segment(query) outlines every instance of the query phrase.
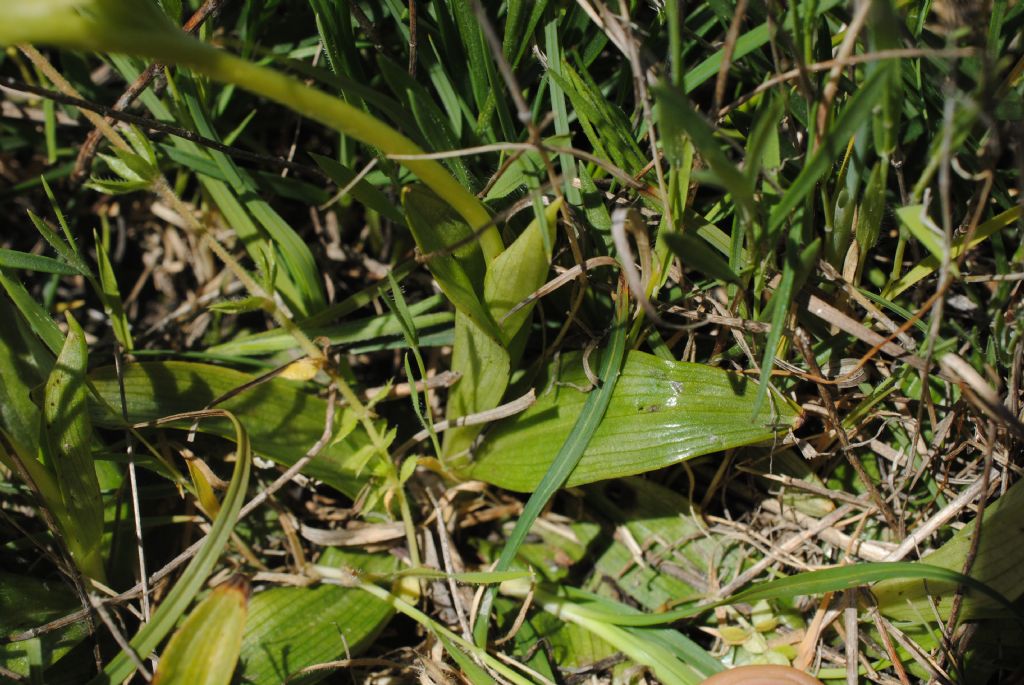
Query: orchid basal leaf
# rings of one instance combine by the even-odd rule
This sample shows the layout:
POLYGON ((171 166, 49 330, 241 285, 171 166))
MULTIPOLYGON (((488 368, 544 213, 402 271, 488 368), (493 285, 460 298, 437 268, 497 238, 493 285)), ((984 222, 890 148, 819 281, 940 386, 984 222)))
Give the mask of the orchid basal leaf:
MULTIPOLYGON (((774 396, 752 417, 758 384, 742 376, 704 365, 664 360, 635 350, 628 357, 603 420, 566 485, 572 486, 646 472, 711 452, 772 440, 798 424, 799 414, 786 402, 774 396)), ((538 387, 539 400, 525 412, 498 423, 485 438, 467 475, 517 492, 534 490, 575 422, 588 393, 582 391, 588 384, 579 355, 565 355, 560 358, 560 372, 554 384, 545 378, 538 387)))

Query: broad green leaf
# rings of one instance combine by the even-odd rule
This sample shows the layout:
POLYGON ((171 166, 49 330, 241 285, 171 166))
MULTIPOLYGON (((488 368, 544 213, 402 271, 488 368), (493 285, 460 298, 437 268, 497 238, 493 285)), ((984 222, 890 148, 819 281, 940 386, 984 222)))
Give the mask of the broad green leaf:
MULTIPOLYGON (((1024 533, 1020 526, 1024 511, 1024 488, 1018 483, 986 507, 977 554, 971 568, 971 577, 1002 594, 1012 602, 1024 595, 1024 533)), ((940 616, 948 617, 957 579, 930 580, 926 583, 912 577, 903 579, 883 581, 875 586, 872 591, 882 612, 889 617, 900 620, 915 621, 923 617, 930 621, 934 616, 928 596, 934 596, 940 616)), ((954 571, 962 571, 977 525, 977 518, 957 532, 949 541, 933 552, 924 556, 921 563, 954 571)), ((990 596, 969 592, 964 598, 961 620, 983 618, 1000 612, 1005 608, 990 596)))
MULTIPOLYGON (((325 401, 305 391, 301 384, 281 379, 272 379, 217 405, 234 413, 247 430, 256 453, 285 466, 291 465, 322 436, 327 406, 325 401)), ((252 381, 254 376, 215 365, 171 361, 128 364, 123 369, 128 418, 133 423, 153 420, 166 416, 202 409, 215 399, 252 381)), ((323 481, 350 496, 355 496, 370 474, 360 472, 359 464, 352 463, 353 456, 369 443, 363 430, 352 431, 356 421, 347 409, 340 409, 336 414, 335 439, 303 470, 306 475, 323 481)), ((120 406, 117 378, 113 367, 103 367, 92 371, 91 380, 99 395, 112 406, 120 406)), ((199 422, 199 430, 230 439, 236 435, 229 426, 220 421, 199 422)), ((94 420, 101 425, 115 428, 124 425, 119 416, 112 416, 99 406, 93 405, 94 420)), ((174 425, 188 431, 191 422, 183 421, 174 425)))
MULTIPOLYGON (((44 580, 34 577, 0 572, 0 635, 9 636, 33 628, 73 612, 82 606, 68 584, 57 579, 44 580)), ((40 649, 45 658, 44 667, 56 661, 88 635, 88 625, 84 621, 75 623, 56 631, 45 633, 34 639, 40 642, 40 649)), ((29 673, 28 643, 20 641, 0 644, 0 667, 27 677, 29 673)))
MULTIPOLYGON (((493 408, 499 404, 509 383, 511 369, 521 354, 525 331, 524 326, 533 312, 533 302, 508 317, 508 312, 543 285, 549 271, 557 215, 560 205, 556 202, 545 208, 546 240, 540 222, 535 218, 515 241, 490 264, 484 280, 484 303, 500 332, 496 339, 467 318, 461 320, 457 317, 451 369, 462 374, 460 380, 450 393, 447 416, 448 420, 493 408)), ((447 456, 456 456, 465 451, 480 432, 482 426, 469 426, 450 430, 445 434, 444 451, 447 456)))
MULTIPOLYGON (((207 416, 225 417, 232 425, 237 446, 235 463, 229 486, 221 504, 221 509, 195 556, 164 598, 149 620, 131 640, 130 644, 137 654, 148 656, 174 628, 213 570, 234 528, 246 494, 252 459, 252 452, 248 435, 243 427, 231 413, 220 409, 207 411, 207 416)), ((125 681, 135 671, 135 661, 123 651, 108 663, 103 672, 90 681, 90 685, 111 685, 125 681)))
MULTIPOLYGON (((787 403, 776 399, 755 416, 751 415, 758 384, 741 376, 704 365, 667 361, 635 350, 629 354, 604 418, 567 483, 571 486, 646 472, 696 456, 729 448, 770 440, 794 426, 798 416, 787 403)), ((476 460, 468 470, 470 476, 516 491, 529 491, 536 487, 574 423, 588 394, 576 388, 588 385, 579 355, 562 355, 560 372, 552 368, 538 386, 539 399, 529 410, 496 424, 476 453, 476 460)))
POLYGON ((30 397, 31 391, 45 381, 53 364, 53 357, 35 337, 27 324, 5 297, 0 296, 0 319, 5 323, 0 329, 0 427, 19 453, 35 459, 40 436, 39 428, 40 410, 30 397))
MULTIPOLYGON (((393 614, 392 609, 382 602, 357 589, 325 584, 307 588, 277 587, 252 596, 241 652, 241 673, 243 681, 259 685, 278 685, 305 667, 349 656, 356 656, 366 649, 393 614)), ((320 565, 346 568, 363 572, 386 574, 396 569, 398 559, 388 554, 371 554, 327 548, 319 560, 320 565)), ((312 682, 328 675, 330 671, 322 671, 301 682, 312 682)))
POLYGON ((617 527, 624 526, 644 546, 645 554, 654 559, 661 559, 679 569, 680 573, 667 573, 653 565, 631 563, 635 554, 616 538, 597 559, 594 565, 597 571, 588 587, 596 592, 611 577, 622 594, 629 597, 639 606, 653 611, 677 603, 684 598, 703 595, 709 588, 699 581, 705 579, 706 569, 713 565, 721 578, 738 574, 743 561, 735 548, 725 550, 719 540, 705 534, 695 507, 688 499, 669 488, 646 478, 633 477, 600 482, 586 488, 585 495, 591 510, 599 513, 602 520, 617 527), (696 579, 696 583, 687 582, 686 578, 696 579))
POLYGON ((544 209, 543 223, 537 216, 517 239, 500 255, 489 264, 484 284, 484 299, 493 318, 497 321, 504 343, 508 345, 528 320, 533 309, 532 302, 509 316, 510 311, 544 284, 550 269, 557 217, 562 201, 554 201, 544 209))
POLYGON ((102 582, 105 578, 102 550, 104 507, 91 449, 93 437, 86 382, 88 351, 83 331, 72 315, 67 313, 68 333, 64 346, 46 383, 43 407, 42 444, 48 465, 54 472, 67 515, 60 523, 65 540, 75 562, 83 573, 102 582))
POLYGON ((250 586, 244 576, 237 575, 218 586, 196 606, 172 637, 161 655, 158 668, 152 681, 154 685, 229 685, 239 657, 247 615, 250 586))
POLYGON ((427 259, 427 266, 442 290, 458 311, 471 319, 477 326, 496 339, 501 338, 495 323, 481 297, 487 267, 482 253, 469 225, 434 193, 421 186, 413 186, 405 189, 402 196, 407 221, 419 250, 427 259))
MULTIPOLYGON (((450 391, 447 406, 447 419, 452 419, 496 407, 501 401, 509 382, 511 371, 511 357, 506 347, 462 312, 456 312, 454 339, 452 349, 451 370, 461 374, 459 381, 450 391)), ((482 426, 464 426, 446 431, 443 443, 444 456, 450 466, 462 462, 470 445, 481 430, 482 426)))
MULTIPOLYGON (((791 449, 785 449, 772 452, 752 463, 751 471, 761 474, 787 475, 795 481, 800 481, 822 489, 827 486, 812 467, 813 462, 806 460, 791 449)), ((792 508, 808 516, 821 519, 836 509, 835 503, 829 497, 795 487, 782 487, 778 481, 765 478, 758 478, 767 491, 783 490, 778 496, 784 508, 792 508)))

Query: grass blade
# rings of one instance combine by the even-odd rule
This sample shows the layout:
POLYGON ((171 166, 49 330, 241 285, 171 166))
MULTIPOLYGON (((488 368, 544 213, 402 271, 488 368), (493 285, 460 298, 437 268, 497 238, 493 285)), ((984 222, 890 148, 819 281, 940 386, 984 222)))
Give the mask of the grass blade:
MULTIPOLYGON (((247 431, 232 413, 218 409, 170 417, 176 420, 217 417, 225 418, 231 423, 237 444, 235 464, 228 489, 221 504, 221 511, 213 523, 203 545, 151 617, 129 643, 137 654, 147 657, 171 631, 206 582, 231 534, 242 506, 248 484, 252 458, 252 452, 247 431)), ((125 681, 135 671, 135 663, 126 653, 120 652, 106 667, 103 672, 90 681, 90 685, 111 685, 125 681)))
POLYGON ((772 237, 798 206, 814 189, 821 178, 845 151, 850 140, 871 116, 874 109, 884 97, 892 68, 898 67, 898 63, 888 62, 864 81, 843 109, 841 114, 822 142, 821 146, 812 154, 795 179, 772 209, 767 224, 768 242, 773 242, 772 237))
POLYGON ((1022 621, 1020 613, 1003 595, 984 583, 956 571, 919 562, 870 562, 806 572, 792 576, 759 583, 754 587, 717 602, 705 604, 693 604, 663 613, 625 616, 618 612, 610 612, 601 608, 587 609, 593 616, 614 624, 626 626, 646 626, 670 623, 692 617, 714 608, 734 604, 811 595, 847 590, 886 580, 903 579, 933 580, 964 586, 988 597, 1022 621))
MULTIPOLYGON (((599 375, 601 386, 589 393, 576 423, 541 481, 529 499, 515 527, 507 540, 495 567, 494 571, 505 571, 509 569, 534 522, 552 497, 565 483, 578 464, 592 437, 602 422, 618 380, 625 356, 627 319, 629 299, 624 289, 620 288, 616 305, 616 317, 607 348, 603 351, 599 375)), ((486 644, 494 591, 490 589, 484 596, 474 633, 477 644, 486 644)))
POLYGON ((81 275, 81 271, 75 267, 59 260, 41 255, 36 255, 9 249, 0 248, 0 267, 14 269, 25 270, 62 275, 81 275))

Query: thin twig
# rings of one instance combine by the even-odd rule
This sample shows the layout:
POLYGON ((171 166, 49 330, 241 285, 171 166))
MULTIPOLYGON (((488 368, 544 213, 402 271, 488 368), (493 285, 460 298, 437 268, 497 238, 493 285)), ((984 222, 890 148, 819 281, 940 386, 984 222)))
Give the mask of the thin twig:
MULTIPOLYGON (((125 434, 129 476, 130 492, 133 516, 134 530, 140 578, 140 582, 143 586, 141 598, 141 603, 143 622, 148 622, 151 616, 148 583, 148 574, 145 556, 141 519, 140 504, 135 461, 135 447, 134 438, 130 430, 126 430, 125 434)), ((114 349, 115 372, 117 377, 122 417, 126 424, 128 423, 128 414, 123 371, 123 355, 119 342, 114 349)))
MULTIPOLYGON (((822 384, 816 384, 819 394, 826 409, 845 456, 866 489, 874 504, 882 514, 887 524, 900 539, 904 535, 902 523, 896 516, 879 492, 872 479, 849 443, 849 438, 836 410, 835 403, 829 388, 822 384)), ((822 377, 821 372, 805 334, 801 329, 797 329, 793 339, 811 371, 815 376, 822 377)))
POLYGON ((97 596, 90 593, 88 598, 91 605, 108 629, 119 647, 134 663, 136 669, 146 682, 151 682, 153 677, 145 665, 143 659, 135 650, 119 629, 113 622, 102 601, 97 596))
MULTIPOLYGON (((435 432, 439 433, 453 428, 485 424, 523 412, 536 401, 535 391, 531 388, 527 393, 516 399, 491 409, 436 423, 433 427, 435 432)), ((422 429, 393 452, 393 458, 397 459, 405 454, 418 443, 424 441, 431 435, 427 429, 422 429)))

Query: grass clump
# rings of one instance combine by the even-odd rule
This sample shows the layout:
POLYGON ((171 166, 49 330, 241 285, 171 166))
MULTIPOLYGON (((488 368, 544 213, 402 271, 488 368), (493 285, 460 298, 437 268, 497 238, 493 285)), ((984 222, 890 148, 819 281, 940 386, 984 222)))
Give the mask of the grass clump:
POLYGON ((1024 5, 1014 0, 951 2, 499 3, 435 2, 0 0, 2 217, 11 228, 0 241, 0 471, 3 475, 0 680, 14 682, 182 681, 269 683, 383 679, 486 682, 696 682, 731 667, 772 663, 810 672, 826 682, 998 682, 1021 675, 1021 487, 1021 141, 1024 5))

